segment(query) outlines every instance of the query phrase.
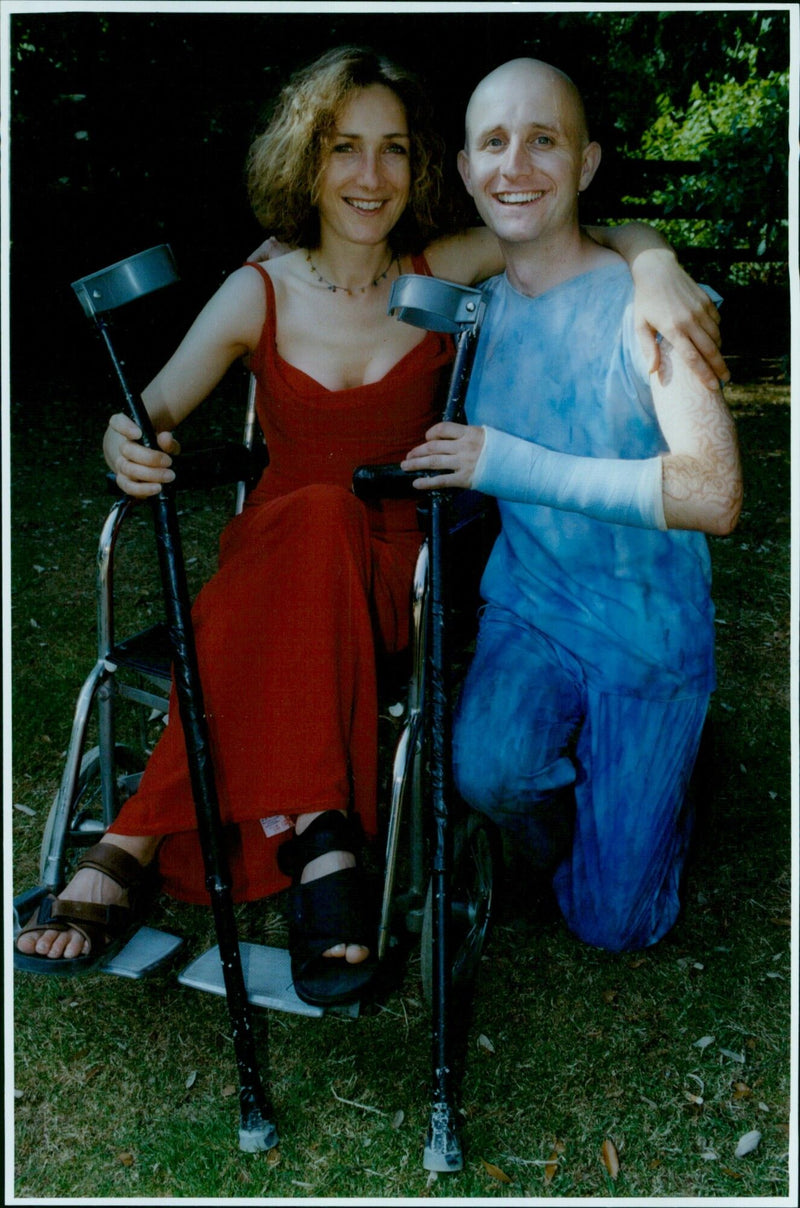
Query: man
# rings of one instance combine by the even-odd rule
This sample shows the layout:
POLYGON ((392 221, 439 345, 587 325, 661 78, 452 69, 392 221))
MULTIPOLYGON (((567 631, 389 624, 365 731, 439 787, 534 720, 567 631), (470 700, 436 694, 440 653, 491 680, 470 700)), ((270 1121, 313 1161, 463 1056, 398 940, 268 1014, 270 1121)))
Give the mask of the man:
POLYGON ((720 390, 701 384, 662 341, 658 370, 649 376, 633 325, 631 275, 616 254, 593 243, 579 229, 578 200, 600 164, 600 147, 589 139, 581 97, 565 74, 537 60, 521 59, 503 65, 480 82, 469 103, 459 170, 481 217, 501 241, 507 272, 486 284, 489 302, 467 399, 468 425, 438 424, 404 462, 406 470, 441 470, 442 474, 416 480, 419 489, 470 485, 498 498, 502 528, 483 577, 483 610, 476 652, 459 704, 454 733, 455 778, 464 799, 512 831, 537 866, 551 873, 558 902, 570 928, 586 942, 615 951, 639 949, 662 938, 677 918, 679 882, 692 824, 685 797, 715 679, 707 533, 726 535, 735 527, 742 502, 736 434, 720 390))

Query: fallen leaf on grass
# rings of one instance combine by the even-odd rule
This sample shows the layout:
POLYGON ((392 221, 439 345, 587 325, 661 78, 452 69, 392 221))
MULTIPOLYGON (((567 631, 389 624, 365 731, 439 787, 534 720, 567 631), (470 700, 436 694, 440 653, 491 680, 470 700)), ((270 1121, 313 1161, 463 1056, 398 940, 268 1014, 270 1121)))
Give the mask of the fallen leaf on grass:
POLYGON ((185 1083, 185 1087, 188 1091, 193 1086, 196 1081, 197 1077, 197 1071, 195 1070, 190 1073, 187 1078, 185 1083))
POLYGON ((236 1093, 237 1087, 233 1084, 226 1084, 222 1089, 221 1096, 226 1098, 236 1093))
POLYGON ((740 1138, 735 1151, 735 1156, 740 1157, 744 1156, 755 1150, 758 1146, 761 1140, 762 1135, 760 1131, 756 1130, 751 1130, 745 1134, 740 1138))
POLYGON ((697 1047, 700 1049, 704 1049, 714 1042, 715 1037, 711 1035, 707 1035, 702 1037, 693 1043, 693 1047, 697 1047))
POLYGON ((612 1180, 616 1180, 619 1174, 620 1166, 618 1153, 614 1144, 608 1137, 603 1141, 602 1152, 602 1158, 607 1171, 612 1180))
POLYGON ((134 1162, 134 1154, 129 1151, 125 1151, 118 1153, 117 1157, 119 1162, 126 1167, 132 1166, 134 1162))
POLYGON ((544 1177, 545 1184, 548 1185, 552 1180, 557 1172, 558 1167, 559 1157, 565 1150, 565 1146, 562 1141, 558 1140, 554 1144, 553 1149, 545 1166, 544 1177))
POLYGON ((720 1048, 719 1051, 722 1055, 730 1059, 739 1063, 745 1063, 745 1055, 726 1048, 720 1048))
POLYGON ((743 1082, 739 1081, 734 1083, 734 1088, 732 1096, 733 1101, 737 1101, 751 1097, 752 1093, 751 1089, 743 1082))
POLYGON ((705 1102, 702 1096, 688 1091, 684 1091, 684 1096, 688 1102, 700 1106, 705 1102))
POLYGON ((491 1040, 485 1034, 480 1034, 477 1042, 478 1046, 490 1053, 495 1054, 495 1048, 491 1040))
POLYGON ((497 1166, 482 1159, 480 1159, 485 1169, 490 1176, 500 1182, 505 1183, 511 1183, 512 1179, 503 1171, 497 1166))
POLYGON ((400 1128, 405 1118, 404 1111, 401 1109, 396 1111, 392 1119, 391 1126, 395 1130, 400 1128))

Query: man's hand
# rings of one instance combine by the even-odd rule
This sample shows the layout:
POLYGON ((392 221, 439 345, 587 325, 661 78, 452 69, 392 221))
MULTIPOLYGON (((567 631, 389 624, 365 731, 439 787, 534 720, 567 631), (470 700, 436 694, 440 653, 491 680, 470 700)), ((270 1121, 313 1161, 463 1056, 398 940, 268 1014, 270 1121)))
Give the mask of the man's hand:
POLYGON ((290 246, 281 242, 273 236, 269 236, 248 256, 247 262, 262 262, 278 258, 286 254, 292 250, 290 246))
POLYGON ((660 352, 656 336, 659 331, 673 347, 675 352, 708 388, 715 389, 719 383, 730 381, 730 374, 720 351, 720 315, 712 300, 679 265, 670 249, 653 249, 639 252, 631 267, 635 285, 634 312, 635 325, 651 374, 659 368, 660 352))
POLYGON ((449 422, 442 422, 435 425, 425 433, 425 442, 411 450, 401 465, 404 471, 415 473, 439 469, 442 473, 415 479, 413 484, 417 489, 471 488, 474 473, 484 442, 484 432, 482 427, 465 425, 449 422))

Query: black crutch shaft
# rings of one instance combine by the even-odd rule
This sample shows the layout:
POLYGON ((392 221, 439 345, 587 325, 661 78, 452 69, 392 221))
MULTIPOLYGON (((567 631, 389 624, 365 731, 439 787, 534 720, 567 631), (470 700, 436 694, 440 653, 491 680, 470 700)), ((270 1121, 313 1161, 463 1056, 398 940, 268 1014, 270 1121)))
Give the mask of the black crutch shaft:
MULTIPOLYGON (((432 876, 433 922, 432 950, 434 985, 432 1012, 433 1080, 430 1121, 424 1156, 425 1169, 440 1171, 456 1171, 464 1166, 453 1101, 449 1025, 452 975, 450 949, 450 878, 452 847, 450 804, 452 797, 452 759, 449 661, 447 646, 446 543, 449 526, 448 493, 438 490, 431 493, 428 535, 430 544, 429 623, 429 699, 431 800, 435 832, 432 876)), ((467 389, 477 335, 473 329, 466 329, 459 337, 443 418, 451 422, 459 415, 467 389)))
MULTIPOLYGON (((191 617, 191 605, 185 571, 174 490, 165 486, 151 501, 177 696, 186 749, 200 842, 216 930, 240 1082, 240 1147, 251 1152, 275 1147, 278 1139, 258 1068, 231 891, 231 879, 222 828, 191 617)), ((122 387, 130 418, 140 427, 144 446, 157 449, 156 433, 142 401, 131 392, 113 346, 102 314, 94 316, 122 387)))

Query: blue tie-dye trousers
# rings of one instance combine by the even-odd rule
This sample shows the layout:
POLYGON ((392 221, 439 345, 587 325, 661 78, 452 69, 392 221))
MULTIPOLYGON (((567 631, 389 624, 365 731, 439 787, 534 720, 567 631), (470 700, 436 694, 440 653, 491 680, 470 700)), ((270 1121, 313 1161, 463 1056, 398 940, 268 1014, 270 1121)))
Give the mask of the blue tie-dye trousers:
POLYGON ((679 886, 692 826, 692 811, 686 799, 707 710, 709 694, 670 701, 604 694, 587 685, 583 667, 564 649, 505 610, 489 606, 483 612, 476 651, 456 711, 454 730, 454 767, 457 786, 465 801, 509 830, 537 867, 553 872, 553 886, 568 927, 585 942, 612 951, 636 950, 657 942, 673 925, 679 912, 679 886))

